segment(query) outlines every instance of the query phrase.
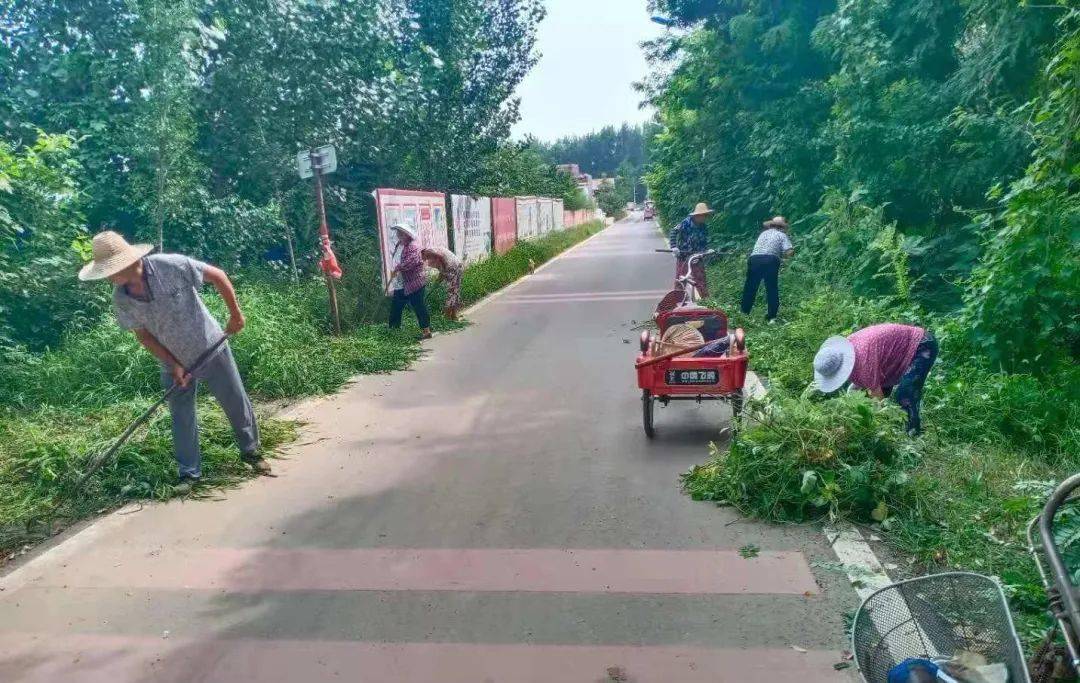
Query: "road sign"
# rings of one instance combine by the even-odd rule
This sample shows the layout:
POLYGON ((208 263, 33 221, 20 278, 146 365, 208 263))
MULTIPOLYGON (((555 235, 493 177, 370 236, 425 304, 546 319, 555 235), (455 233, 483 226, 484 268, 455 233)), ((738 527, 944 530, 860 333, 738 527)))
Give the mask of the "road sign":
POLYGON ((336 150, 333 145, 326 145, 311 151, 302 151, 297 154, 298 173, 301 178, 312 178, 316 170, 322 175, 333 173, 337 170, 336 150))

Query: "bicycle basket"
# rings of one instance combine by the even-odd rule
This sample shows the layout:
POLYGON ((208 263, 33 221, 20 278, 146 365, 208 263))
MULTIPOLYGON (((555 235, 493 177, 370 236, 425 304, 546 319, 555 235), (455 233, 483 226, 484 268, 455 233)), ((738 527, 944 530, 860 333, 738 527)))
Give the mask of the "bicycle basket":
POLYGON ((1009 672, 1008 683, 1030 683, 1018 640, 1003 592, 994 580, 978 574, 957 572, 921 577, 891 585, 875 592, 864 601, 856 614, 852 628, 853 651, 857 665, 867 683, 887 683, 890 669, 907 659, 948 660, 961 651, 982 655, 989 664, 1003 663, 1009 672))

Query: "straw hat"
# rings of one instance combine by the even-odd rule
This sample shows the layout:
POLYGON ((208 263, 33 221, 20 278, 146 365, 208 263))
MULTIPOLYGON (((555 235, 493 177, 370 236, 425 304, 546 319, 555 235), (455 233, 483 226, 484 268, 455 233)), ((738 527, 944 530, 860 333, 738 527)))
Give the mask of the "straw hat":
POLYGON ((697 328, 701 326, 702 321, 692 321, 693 322, 670 325, 663 335, 659 343, 659 354, 665 354, 700 345, 704 343, 704 338, 697 328))
POLYGON ((396 230, 401 233, 409 237, 411 240, 416 241, 417 239, 417 235, 413 229, 409 226, 403 223, 399 223, 391 226, 391 230, 396 230))
POLYGON ((708 215, 712 215, 716 212, 708 207, 707 203, 702 202, 697 204, 693 212, 691 212, 690 216, 708 215))
POLYGON ((774 227, 785 230, 789 228, 789 225, 786 219, 782 216, 776 216, 771 219, 763 223, 763 227, 767 228, 774 227))
POLYGON ((87 281, 104 279, 121 271, 137 262, 143 257, 152 251, 154 247, 148 244, 141 244, 131 245, 119 234, 113 231, 104 231, 94 236, 92 242, 92 261, 84 266, 79 272, 78 276, 80 280, 87 281))
POLYGON ((829 393, 839 388, 850 378, 855 362, 855 350, 853 344, 844 336, 832 336, 824 342, 815 356, 813 363, 815 380, 815 384, 820 392, 829 393))

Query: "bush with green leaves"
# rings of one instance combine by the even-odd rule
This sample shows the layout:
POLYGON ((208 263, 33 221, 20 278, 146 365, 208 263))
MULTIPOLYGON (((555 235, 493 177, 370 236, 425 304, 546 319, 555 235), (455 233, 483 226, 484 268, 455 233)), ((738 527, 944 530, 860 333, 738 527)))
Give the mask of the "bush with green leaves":
POLYGON ((74 285, 73 278, 81 264, 81 256, 87 246, 80 194, 74 178, 78 170, 75 141, 70 136, 39 133, 32 144, 14 146, 0 139, 0 352, 18 344, 38 349, 57 343, 64 328, 92 320, 103 308, 105 297, 74 285))

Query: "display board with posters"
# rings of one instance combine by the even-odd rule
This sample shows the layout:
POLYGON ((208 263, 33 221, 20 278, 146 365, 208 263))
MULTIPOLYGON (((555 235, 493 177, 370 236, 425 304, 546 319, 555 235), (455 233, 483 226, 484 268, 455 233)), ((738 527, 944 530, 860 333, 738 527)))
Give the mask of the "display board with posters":
POLYGON ((522 241, 536 238, 540 235, 539 226, 539 200, 535 197, 516 197, 517 241, 522 241))
POLYGON ((374 192, 378 219, 383 287, 387 287, 389 275, 400 260, 397 231, 390 230, 392 225, 400 223, 410 226, 418 235, 421 248, 436 247, 448 248, 446 199, 442 193, 395 189, 381 188, 374 192))
POLYGON ((492 241, 492 210, 490 198, 451 194, 452 225, 454 238, 454 252, 463 262, 470 263, 482 260, 489 255, 492 241))
POLYGON ((491 205, 493 239, 495 253, 502 254, 508 252, 516 242, 517 229, 516 214, 516 200, 512 198, 491 198, 491 205))

